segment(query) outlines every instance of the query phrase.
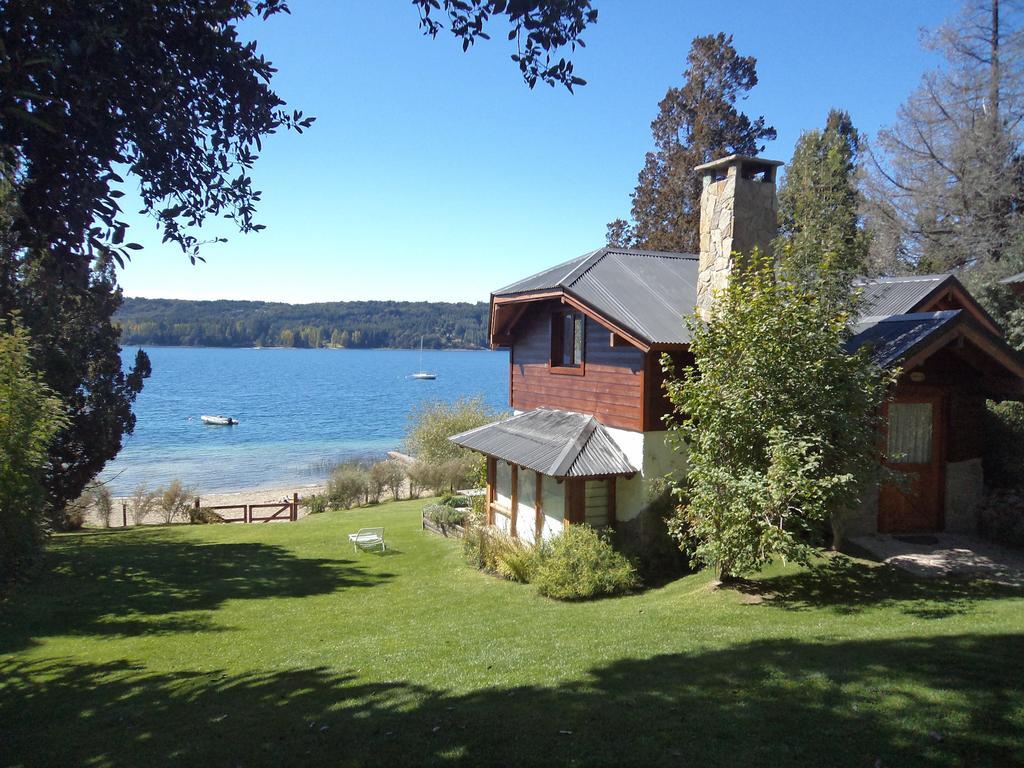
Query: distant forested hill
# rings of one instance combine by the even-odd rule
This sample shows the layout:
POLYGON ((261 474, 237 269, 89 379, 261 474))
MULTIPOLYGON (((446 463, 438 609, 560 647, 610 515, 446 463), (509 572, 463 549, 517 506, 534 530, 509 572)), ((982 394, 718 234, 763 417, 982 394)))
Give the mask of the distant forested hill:
POLYGON ((257 346, 379 348, 419 347, 421 336, 425 348, 478 348, 487 346, 487 304, 418 302, 361 301, 303 304, 292 304, 250 301, 196 301, 161 299, 127 298, 114 319, 122 327, 122 345, 222 346, 227 347, 257 346))

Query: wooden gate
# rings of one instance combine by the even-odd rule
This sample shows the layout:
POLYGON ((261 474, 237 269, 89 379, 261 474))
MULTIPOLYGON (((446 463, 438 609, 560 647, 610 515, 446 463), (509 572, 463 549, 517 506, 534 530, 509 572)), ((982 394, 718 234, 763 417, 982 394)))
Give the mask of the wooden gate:
MULTIPOLYGON (((225 505, 210 506, 205 508, 215 512, 227 523, 240 522, 246 523, 267 522, 274 520, 285 521, 296 521, 298 513, 298 494, 294 493, 291 500, 272 503, 225 505), (230 517, 223 513, 234 514, 230 517), (237 516, 240 510, 242 516, 237 516)), ((198 497, 195 501, 196 510, 201 507, 198 497)))

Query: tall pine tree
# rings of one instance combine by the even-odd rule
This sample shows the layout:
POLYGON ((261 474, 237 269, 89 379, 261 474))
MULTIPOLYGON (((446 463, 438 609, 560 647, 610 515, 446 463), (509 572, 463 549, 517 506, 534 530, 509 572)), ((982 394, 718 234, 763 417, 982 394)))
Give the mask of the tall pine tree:
POLYGON ((728 154, 756 155, 765 148, 762 142, 776 138, 775 128, 766 125, 763 117, 752 120, 735 107, 757 83, 756 58, 739 56, 732 44, 732 36, 720 34, 694 38, 689 54, 684 86, 670 88, 659 105, 659 116, 651 123, 656 150, 647 154, 632 199, 631 223, 619 219, 608 224, 608 244, 667 251, 696 252, 699 246, 699 207, 702 180, 693 170, 695 166, 728 154))
POLYGON ((868 238, 860 224, 860 200, 856 182, 860 138, 847 112, 834 109, 829 113, 824 130, 809 130, 800 136, 779 191, 779 235, 774 245, 774 251, 792 272, 815 280, 825 277, 842 283, 845 291, 851 277, 866 272, 868 238))

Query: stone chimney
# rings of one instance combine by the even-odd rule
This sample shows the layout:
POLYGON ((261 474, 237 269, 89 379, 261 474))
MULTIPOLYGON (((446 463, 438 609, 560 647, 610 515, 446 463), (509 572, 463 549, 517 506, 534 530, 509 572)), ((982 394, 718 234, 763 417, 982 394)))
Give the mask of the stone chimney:
POLYGON ((738 155, 732 155, 696 167, 695 171, 702 174, 703 184, 700 206, 700 244, 697 295, 697 310, 703 318, 708 319, 714 292, 726 288, 734 263, 734 255, 746 255, 756 246, 763 252, 769 251, 777 230, 776 170, 783 162, 738 155))

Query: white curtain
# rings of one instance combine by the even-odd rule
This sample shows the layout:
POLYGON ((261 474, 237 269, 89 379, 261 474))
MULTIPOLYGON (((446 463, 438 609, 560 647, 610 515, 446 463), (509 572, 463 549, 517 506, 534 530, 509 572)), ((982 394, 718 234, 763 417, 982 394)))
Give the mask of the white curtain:
POLYGON ((888 460, 895 463, 914 463, 921 464, 930 463, 932 456, 932 443, 933 407, 931 403, 890 403, 889 408, 889 423, 887 447, 888 460))

